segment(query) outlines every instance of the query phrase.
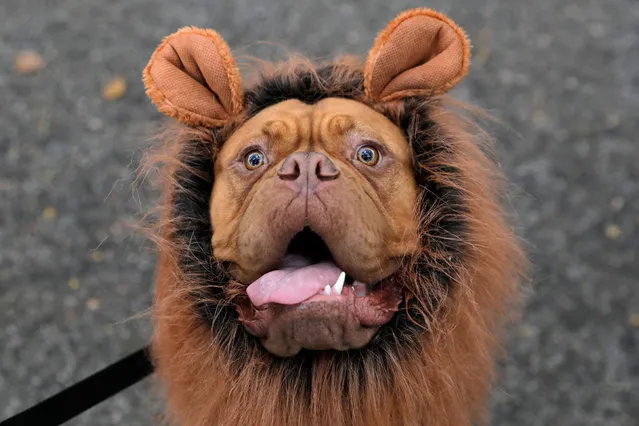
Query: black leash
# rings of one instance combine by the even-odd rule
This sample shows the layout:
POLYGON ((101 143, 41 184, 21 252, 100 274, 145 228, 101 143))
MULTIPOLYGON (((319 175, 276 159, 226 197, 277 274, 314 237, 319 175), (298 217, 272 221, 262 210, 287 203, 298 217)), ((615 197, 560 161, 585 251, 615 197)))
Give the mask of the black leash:
POLYGON ((0 422, 0 426, 56 426, 65 422, 107 399, 150 375, 153 371, 153 366, 149 357, 149 348, 145 347, 122 359, 20 413, 6 420, 0 422))

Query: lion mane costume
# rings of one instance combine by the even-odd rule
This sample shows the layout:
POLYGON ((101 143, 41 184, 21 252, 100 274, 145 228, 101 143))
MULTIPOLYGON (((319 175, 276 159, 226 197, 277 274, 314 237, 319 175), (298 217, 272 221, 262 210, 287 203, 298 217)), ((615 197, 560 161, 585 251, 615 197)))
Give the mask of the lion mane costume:
POLYGON ((147 94, 160 111, 178 121, 152 159, 161 164, 162 198, 156 236, 159 252, 154 313, 153 359, 166 400, 168 422, 183 425, 466 425, 487 423, 487 405, 502 328, 517 292, 525 259, 501 206, 505 185, 488 146, 479 142, 481 132, 445 94, 465 76, 470 66, 470 44, 463 30, 444 15, 424 8, 402 12, 379 34, 364 64, 348 57, 320 65, 302 59, 264 68, 255 84, 244 86, 231 51, 221 36, 212 30, 187 27, 166 38, 153 54, 143 74, 147 94))

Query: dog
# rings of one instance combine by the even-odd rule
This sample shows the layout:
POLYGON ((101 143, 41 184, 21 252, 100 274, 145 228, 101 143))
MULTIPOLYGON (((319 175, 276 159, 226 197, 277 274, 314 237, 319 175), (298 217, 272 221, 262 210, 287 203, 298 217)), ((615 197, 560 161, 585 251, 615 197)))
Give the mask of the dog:
POLYGON ((464 78, 470 66, 470 43, 463 30, 443 14, 422 7, 399 14, 378 36, 364 64, 348 56, 329 63, 287 62, 263 71, 255 84, 244 86, 230 48, 217 32, 187 26, 165 39, 153 54, 143 74, 147 94, 159 110, 178 124, 153 158, 162 164, 163 196, 156 233, 159 253, 154 311, 153 359, 166 400, 168 422, 183 425, 404 425, 463 426, 488 422, 486 407, 504 323, 517 296, 526 259, 501 205, 506 186, 488 146, 479 143, 476 128, 445 94, 464 78))

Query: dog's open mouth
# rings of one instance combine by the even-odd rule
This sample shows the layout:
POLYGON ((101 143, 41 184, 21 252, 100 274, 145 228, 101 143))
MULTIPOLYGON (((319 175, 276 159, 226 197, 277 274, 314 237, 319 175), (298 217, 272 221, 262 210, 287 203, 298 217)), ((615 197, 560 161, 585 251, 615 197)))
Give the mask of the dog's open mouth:
POLYGON ((394 315, 402 298, 400 287, 394 283, 393 275, 375 283, 366 283, 355 280, 340 269, 327 246, 320 236, 306 227, 291 240, 281 265, 277 269, 267 272, 247 287, 248 302, 238 306, 240 319, 250 333, 260 338, 267 350, 279 356, 293 356, 302 348, 317 350, 337 349, 342 350, 363 347, 369 342, 381 325, 387 323, 394 315))
POLYGON ((373 286, 360 282, 356 282, 336 265, 328 248, 320 236, 307 228, 295 236, 289 245, 284 260, 278 269, 265 274, 247 288, 247 293, 251 301, 255 306, 259 307, 269 303, 277 303, 285 305, 297 304, 311 299, 318 300, 329 300, 352 292, 361 297, 369 293, 373 286))

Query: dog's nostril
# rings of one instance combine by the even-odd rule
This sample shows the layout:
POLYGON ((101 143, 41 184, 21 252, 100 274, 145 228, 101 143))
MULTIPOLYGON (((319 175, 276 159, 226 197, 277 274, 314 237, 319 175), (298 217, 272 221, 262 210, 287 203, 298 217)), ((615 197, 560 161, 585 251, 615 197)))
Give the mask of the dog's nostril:
POLYGON ((300 168, 299 161, 296 157, 289 156, 284 162, 280 168, 278 172, 278 176, 282 179, 287 180, 295 180, 300 177, 301 172, 300 168))
POLYGON ((321 180, 331 180, 337 178, 339 174, 339 171, 331 160, 326 156, 322 154, 315 154, 318 155, 317 160, 317 164, 315 168, 315 173, 317 177, 321 180))

